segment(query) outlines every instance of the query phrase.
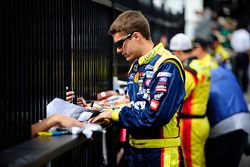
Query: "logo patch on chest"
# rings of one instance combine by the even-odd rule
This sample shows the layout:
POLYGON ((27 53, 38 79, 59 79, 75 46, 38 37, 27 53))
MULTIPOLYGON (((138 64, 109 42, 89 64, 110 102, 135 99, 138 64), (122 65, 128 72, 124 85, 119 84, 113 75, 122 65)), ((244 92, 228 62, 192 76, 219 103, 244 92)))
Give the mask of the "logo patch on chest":
POLYGON ((150 109, 154 110, 155 112, 157 110, 160 104, 161 103, 157 101, 153 99, 152 101, 151 99, 150 105, 150 109))

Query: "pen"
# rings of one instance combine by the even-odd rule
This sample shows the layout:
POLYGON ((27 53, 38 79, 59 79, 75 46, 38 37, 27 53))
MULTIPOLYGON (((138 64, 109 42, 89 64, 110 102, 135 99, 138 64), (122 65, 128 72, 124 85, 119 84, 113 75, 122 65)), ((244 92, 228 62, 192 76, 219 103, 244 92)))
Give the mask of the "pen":
POLYGON ((59 136, 63 135, 68 134, 68 131, 56 131, 54 132, 38 132, 38 136, 59 136))
POLYGON ((94 99, 93 101, 92 99, 91 104, 90 106, 93 107, 94 103, 94 99))

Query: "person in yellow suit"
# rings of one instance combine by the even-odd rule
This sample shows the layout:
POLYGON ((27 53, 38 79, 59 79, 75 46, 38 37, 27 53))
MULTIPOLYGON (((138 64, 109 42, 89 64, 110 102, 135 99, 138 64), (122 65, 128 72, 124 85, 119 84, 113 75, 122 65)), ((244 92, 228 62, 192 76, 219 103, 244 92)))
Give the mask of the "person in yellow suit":
POLYGON ((206 108, 208 100, 209 95, 210 83, 210 71, 206 64, 202 61, 192 56, 192 42, 190 38, 184 34, 180 33, 174 36, 170 41, 170 48, 173 52, 183 63, 185 70, 185 74, 186 78, 185 87, 186 94, 185 98, 182 112, 180 116, 181 120, 181 136, 183 152, 184 152, 185 166, 190 167, 201 167, 205 166, 205 156, 204 149, 206 140, 209 134, 209 123, 208 119, 206 115, 206 108))
POLYGON ((217 63, 215 58, 210 54, 209 53, 207 49, 208 49, 208 41, 205 40, 205 39, 197 37, 193 41, 193 49, 191 54, 196 57, 202 62, 203 62, 202 64, 208 68, 210 70, 215 68, 219 66, 218 63, 217 63))
POLYGON ((230 70, 232 70, 232 67, 230 59, 230 55, 229 51, 228 51, 220 44, 218 39, 216 35, 211 34, 210 36, 209 34, 208 41, 209 47, 210 47, 212 51, 211 55, 212 54, 216 61, 219 65, 226 68, 230 70))

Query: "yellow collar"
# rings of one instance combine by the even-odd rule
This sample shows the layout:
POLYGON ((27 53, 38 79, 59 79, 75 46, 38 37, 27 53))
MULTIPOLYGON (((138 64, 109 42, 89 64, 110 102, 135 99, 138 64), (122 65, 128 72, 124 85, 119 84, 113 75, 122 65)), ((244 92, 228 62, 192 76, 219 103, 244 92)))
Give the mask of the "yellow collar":
POLYGON ((160 43, 156 46, 145 55, 140 57, 138 61, 139 65, 141 65, 149 63, 154 57, 160 49, 164 49, 164 47, 162 43, 160 43))

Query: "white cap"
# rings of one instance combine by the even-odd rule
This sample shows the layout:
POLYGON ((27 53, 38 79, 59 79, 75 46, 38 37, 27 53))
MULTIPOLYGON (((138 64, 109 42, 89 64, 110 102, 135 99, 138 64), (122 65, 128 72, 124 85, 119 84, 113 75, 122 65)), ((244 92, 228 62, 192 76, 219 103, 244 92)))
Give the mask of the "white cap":
POLYGON ((175 35, 175 37, 174 35, 170 41, 170 47, 169 45, 170 50, 174 50, 172 51, 178 50, 183 51, 192 49, 192 42, 190 38, 186 35, 182 33, 179 33, 175 35))

